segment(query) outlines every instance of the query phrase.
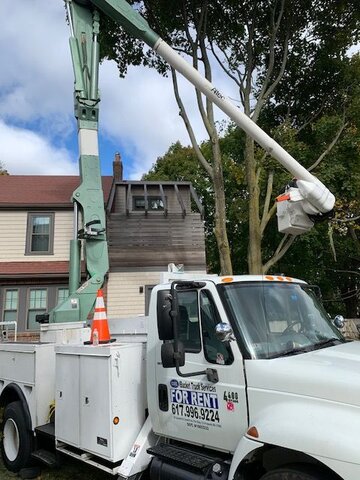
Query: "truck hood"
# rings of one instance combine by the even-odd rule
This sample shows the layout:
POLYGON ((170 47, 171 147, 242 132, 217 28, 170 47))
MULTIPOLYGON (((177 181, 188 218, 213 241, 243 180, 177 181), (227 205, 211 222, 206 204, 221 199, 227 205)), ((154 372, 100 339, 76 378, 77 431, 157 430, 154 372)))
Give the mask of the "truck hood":
POLYGON ((360 342, 355 341, 288 357, 280 357, 275 359, 261 360, 246 360, 245 364, 248 389, 253 390, 265 390, 317 398, 356 406, 360 406, 360 342))

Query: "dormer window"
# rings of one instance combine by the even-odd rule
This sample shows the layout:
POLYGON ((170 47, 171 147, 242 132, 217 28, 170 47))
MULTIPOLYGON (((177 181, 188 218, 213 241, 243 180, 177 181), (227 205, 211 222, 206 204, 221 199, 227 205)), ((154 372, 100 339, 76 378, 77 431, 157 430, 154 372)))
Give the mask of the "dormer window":
MULTIPOLYGON (((149 196, 147 197, 148 205, 148 211, 164 211, 164 204, 162 198, 157 196, 149 196)), ((145 211, 145 196, 134 196, 133 199, 133 210, 136 211, 145 211)))
POLYGON ((26 253, 28 255, 49 255, 53 254, 54 221, 54 213, 29 213, 28 216, 27 232, 26 253))

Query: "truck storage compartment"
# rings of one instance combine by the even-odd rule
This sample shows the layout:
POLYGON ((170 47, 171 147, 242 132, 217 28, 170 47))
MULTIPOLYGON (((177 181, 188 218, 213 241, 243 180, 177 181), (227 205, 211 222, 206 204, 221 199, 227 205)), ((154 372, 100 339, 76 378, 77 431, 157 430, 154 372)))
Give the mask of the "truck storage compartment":
POLYGON ((145 383, 142 344, 108 344, 99 346, 87 345, 73 346, 69 345, 56 347, 56 402, 55 435, 57 440, 81 449, 113 462, 118 462, 126 457, 145 420, 145 383))
POLYGON ((50 406, 54 399, 55 381, 54 382, 55 368, 55 360, 54 345, 39 343, 25 343, 17 342, 15 343, 5 343, 0 345, 0 395, 8 386, 15 384, 20 388, 28 405, 33 428, 48 422, 50 406))

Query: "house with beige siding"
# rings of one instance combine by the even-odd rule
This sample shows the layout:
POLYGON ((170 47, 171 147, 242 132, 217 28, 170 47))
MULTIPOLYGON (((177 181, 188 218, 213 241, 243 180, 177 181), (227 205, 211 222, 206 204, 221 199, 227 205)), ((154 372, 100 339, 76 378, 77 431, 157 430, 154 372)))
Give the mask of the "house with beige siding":
MULTIPOLYGON (((71 194, 79 184, 79 176, 11 176, 0 176, 0 321, 18 321, 18 331, 25 332, 38 330, 39 326, 35 319, 37 314, 45 313, 53 308, 68 295, 69 255, 69 242, 73 237, 73 206, 71 202, 71 194)), ((113 178, 109 176, 103 178, 103 185, 105 200, 108 198, 113 178)))
MULTIPOLYGON (((190 182, 169 182, 123 181, 122 176, 122 167, 119 154, 114 163, 114 176, 103 177, 104 200, 107 214, 107 233, 109 248, 110 268, 105 288, 109 318, 131 317, 147 314, 151 289, 160 281, 162 273, 167 271, 169 264, 182 265, 186 272, 206 272, 204 232, 201 205, 190 182)), ((73 206, 70 200, 73 192, 79 184, 79 176, 0 176, 0 321, 17 321, 19 332, 32 332, 40 329, 35 316, 51 310, 68 295, 69 255, 69 242, 74 237, 73 223, 74 217, 73 206)), ((86 273, 84 268, 83 277, 85 282, 86 273)))

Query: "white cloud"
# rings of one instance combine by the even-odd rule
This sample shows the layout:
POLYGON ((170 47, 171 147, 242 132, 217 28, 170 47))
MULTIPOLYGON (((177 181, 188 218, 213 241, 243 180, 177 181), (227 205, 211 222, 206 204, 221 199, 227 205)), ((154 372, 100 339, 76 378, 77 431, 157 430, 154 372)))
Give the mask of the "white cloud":
MULTIPOLYGON (((0 0, 0 44, 2 48, 2 67, 0 71, 0 119, 9 124, 36 129, 40 136, 32 136, 47 146, 47 152, 59 152, 51 145, 56 137, 56 143, 64 144, 70 135, 75 136, 73 117, 73 76, 68 41, 69 31, 65 21, 64 6, 62 0, 16 0, 16 9, 13 0, 0 0)), ((186 145, 190 142, 174 99, 170 78, 163 78, 154 71, 147 68, 130 68, 126 79, 119 79, 115 62, 104 62, 100 70, 100 89, 102 93, 102 101, 100 105, 100 127, 104 138, 110 138, 133 164, 126 166, 132 179, 139 178, 173 142, 179 140, 186 145)), ((206 133, 197 112, 196 101, 193 89, 186 81, 180 81, 181 91, 198 140, 206 139, 206 133)), ((228 94, 232 93, 228 84, 216 72, 215 78, 218 87, 228 94)), ((3 157, 11 151, 11 145, 0 144, 0 154, 10 169, 9 162, 3 157)), ((17 163, 17 173, 26 173, 31 167, 29 162, 17 163)), ((16 150, 22 149, 20 142, 26 140, 26 151, 29 146, 28 137, 21 135, 16 140, 16 150)), ((217 110, 218 119, 224 116, 217 110)))
MULTIPOLYGON (((178 109, 172 91, 171 78, 163 78, 154 71, 146 68, 130 68, 125 81, 118 78, 115 62, 106 62, 101 69, 102 98, 101 107, 101 129, 115 141, 120 141, 122 148, 132 153, 134 161, 131 171, 131 178, 138 178, 149 169, 152 163, 167 150, 171 143, 179 140, 186 145, 190 142, 183 123, 178 114, 178 109)), ((194 128, 200 139, 206 136, 200 121, 195 118, 194 97, 192 88, 186 87, 184 94, 184 98, 190 109, 193 119, 194 128), (189 102, 189 97, 193 98, 193 102, 189 102)))
MULTIPOLYGON (((68 42, 69 30, 65 20, 64 4, 62 0, 0 0, 0 34, 1 56, 0 81, 0 119, 9 124, 38 129, 39 136, 22 130, 13 145, 0 144, 0 155, 12 170, 5 156, 13 149, 26 151, 29 147, 29 136, 42 144, 42 149, 64 158, 69 154, 52 146, 55 138, 57 144, 65 144, 71 134, 73 139, 75 135, 73 116, 73 76, 68 42), (26 141, 23 149, 20 141, 26 141)), ((179 140, 186 145, 190 142, 183 123, 178 114, 178 110, 172 91, 171 78, 161 78, 155 71, 143 67, 130 68, 126 79, 119 79, 114 62, 103 62, 100 73, 100 87, 102 94, 102 101, 100 105, 100 127, 104 138, 110 138, 133 163, 126 168, 132 178, 139 178, 173 142, 179 140)), ((206 133, 198 115, 193 88, 185 80, 180 82, 181 92, 198 140, 206 139, 206 133)), ((237 98, 238 94, 233 83, 225 78, 221 69, 214 69, 214 84, 227 96, 237 98)), ((28 161, 15 163, 18 173, 23 173, 33 167, 28 161)), ((218 121, 225 116, 215 107, 218 121)), ((349 50, 351 54, 358 50, 358 45, 349 50)), ((44 165, 51 165, 50 160, 44 159, 44 165)), ((15 137, 6 134, 8 140, 15 137)), ((7 127, 8 132, 12 131, 11 127, 7 127)), ((3 132, 6 125, 2 124, 3 132)))
POLYGON ((15 7, 13 0, 0 0, 0 42, 2 46, 1 57, 2 66, 0 70, 0 160, 11 174, 78 174, 78 168, 70 153, 65 148, 58 148, 53 145, 53 139, 57 137, 58 143, 63 144, 70 134, 74 134, 74 124, 72 120, 72 93, 73 83, 71 62, 68 45, 68 28, 65 21, 63 2, 59 1, 44 2, 44 0, 17 0, 15 7))
POLYGON ((74 160, 66 149, 56 149, 45 139, 36 133, 31 131, 7 125, 0 119, 0 163, 7 169, 10 174, 36 174, 63 175, 78 174, 78 168, 74 160))
MULTIPOLYGON (((162 156, 172 143, 179 140, 185 145, 190 144, 190 140, 182 119, 179 115, 179 110, 174 96, 171 78, 161 77, 156 71, 142 67, 130 67, 126 79, 119 79, 115 62, 106 62, 101 67, 101 89, 102 93, 101 112, 101 129, 110 135, 113 141, 120 141, 123 149, 129 149, 132 153, 134 160, 130 175, 132 179, 137 179, 150 168, 158 156, 162 156)), ((207 133, 199 115, 194 88, 188 81, 179 76, 178 80, 180 93, 198 142, 207 138, 207 133)), ((215 68, 215 78, 216 84, 226 95, 235 97, 237 93, 233 84, 222 77, 215 68)), ((228 118, 215 106, 215 118, 220 121, 228 118)))
POLYGON ((350 57, 354 56, 355 55, 360 54, 360 43, 356 43, 358 44, 354 45, 347 50, 347 56, 350 57))
POLYGON ((57 132, 57 118, 62 126, 63 116, 68 117, 72 110, 72 70, 68 44, 68 30, 65 20, 63 1, 25 0, 17 0, 15 7, 13 0, 1 0, 0 7, 0 37, 2 64, 0 71, 0 116, 11 120, 32 122, 34 119, 51 118, 53 131, 57 132))

